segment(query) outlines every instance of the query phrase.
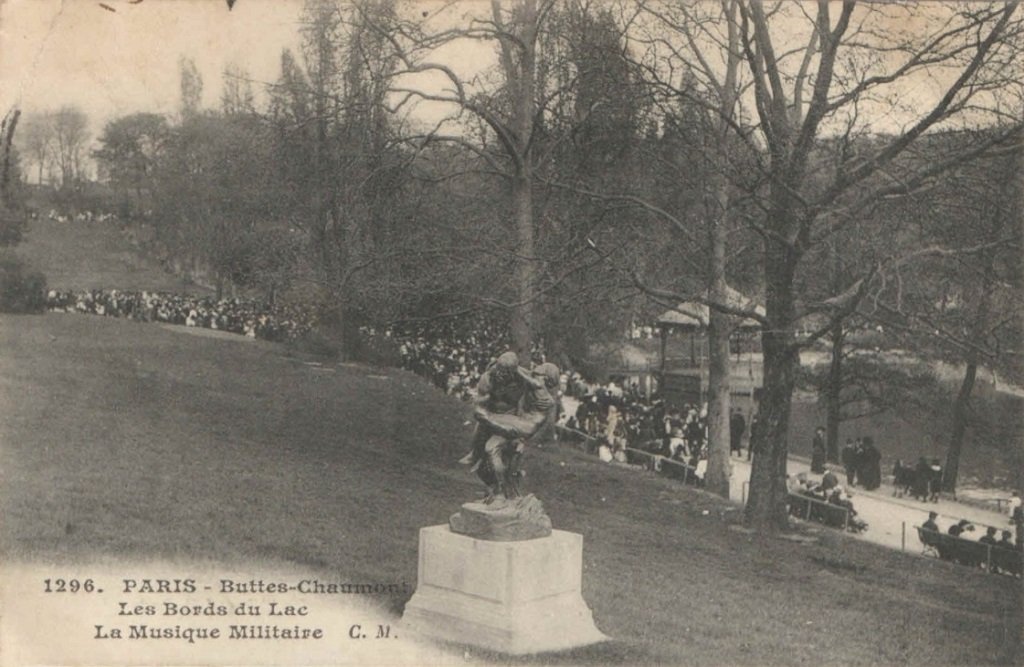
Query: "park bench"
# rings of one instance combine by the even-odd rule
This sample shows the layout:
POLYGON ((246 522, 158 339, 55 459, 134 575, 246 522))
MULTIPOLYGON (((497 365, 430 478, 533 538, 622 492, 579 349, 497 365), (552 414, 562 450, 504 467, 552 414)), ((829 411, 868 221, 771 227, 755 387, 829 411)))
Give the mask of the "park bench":
POLYGON ((833 528, 846 529, 849 524, 849 510, 844 507, 830 503, 824 500, 798 493, 788 493, 788 499, 789 513, 793 516, 825 525, 833 528))
POLYGON ((1024 551, 996 546, 992 548, 992 565, 996 571, 1016 576, 1024 576, 1024 551))
POLYGON ((1022 553, 1018 550, 985 544, 972 540, 928 530, 918 526, 917 528, 919 539, 923 546, 923 552, 936 556, 943 560, 947 560, 971 567, 980 567, 992 572, 998 571, 1018 576, 1022 575, 1022 553))

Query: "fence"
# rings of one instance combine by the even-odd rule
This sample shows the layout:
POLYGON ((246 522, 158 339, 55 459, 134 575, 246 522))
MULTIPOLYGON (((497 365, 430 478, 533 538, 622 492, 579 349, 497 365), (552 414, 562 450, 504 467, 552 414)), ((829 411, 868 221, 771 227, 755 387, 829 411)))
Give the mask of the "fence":
MULTIPOLYGON (((846 530, 850 528, 850 512, 847 508, 814 498, 797 494, 789 494, 788 504, 790 515, 810 521, 814 521, 830 527, 846 530)), ((624 447, 627 463, 642 465, 645 469, 657 472, 691 485, 703 485, 703 477, 699 475, 696 468, 684 462, 652 452, 632 447, 624 447)), ((599 439, 580 431, 559 426, 558 430, 560 434, 582 442, 585 450, 589 453, 600 443, 599 439)), ((745 506, 749 481, 744 481, 741 488, 742 504, 745 506)))

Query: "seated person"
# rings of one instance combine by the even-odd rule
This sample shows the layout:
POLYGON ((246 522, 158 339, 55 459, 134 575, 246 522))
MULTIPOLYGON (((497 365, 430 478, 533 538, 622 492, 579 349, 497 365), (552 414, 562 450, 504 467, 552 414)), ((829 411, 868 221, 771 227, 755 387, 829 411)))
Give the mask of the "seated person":
POLYGON ((951 526, 947 531, 950 536, 960 537, 965 532, 969 532, 974 530, 974 526, 969 523, 966 519, 961 519, 958 523, 951 526))
POLYGON ((996 528, 992 527, 988 527, 985 535, 979 538, 979 543, 995 546, 997 544, 996 535, 996 528))
POLYGON ((935 532, 939 532, 939 529, 935 520, 939 515, 935 512, 930 510, 928 520, 924 522, 921 526, 921 528, 927 530, 935 532))
POLYGON ((798 494, 804 492, 808 488, 807 479, 807 473, 802 472, 792 476, 787 476, 787 484, 789 492, 798 494))
POLYGON ((999 542, 997 542, 997 546, 1011 549, 1016 548, 1012 539, 1012 535, 1011 531, 1003 530, 1001 534, 1001 538, 999 542))
POLYGON ((835 473, 828 469, 827 468, 822 477, 821 483, 821 487, 824 492, 827 492, 839 485, 839 481, 835 473))
POLYGON ((846 508, 850 513, 851 516, 857 515, 852 502, 842 487, 837 486, 828 496, 828 502, 831 504, 846 508))

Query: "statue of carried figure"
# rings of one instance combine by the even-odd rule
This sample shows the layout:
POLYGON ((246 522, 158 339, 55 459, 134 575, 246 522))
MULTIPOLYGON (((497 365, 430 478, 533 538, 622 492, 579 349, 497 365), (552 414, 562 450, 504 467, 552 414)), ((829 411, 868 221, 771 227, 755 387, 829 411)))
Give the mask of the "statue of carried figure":
POLYGON ((521 463, 525 448, 525 442, 535 435, 554 414, 555 401, 551 394, 559 384, 559 368, 552 363, 544 363, 531 370, 521 367, 516 352, 504 352, 482 375, 477 386, 475 417, 478 423, 473 438, 470 451, 460 462, 471 466, 487 487, 484 503, 490 504, 498 496, 513 500, 521 496, 520 482, 522 475, 521 463))

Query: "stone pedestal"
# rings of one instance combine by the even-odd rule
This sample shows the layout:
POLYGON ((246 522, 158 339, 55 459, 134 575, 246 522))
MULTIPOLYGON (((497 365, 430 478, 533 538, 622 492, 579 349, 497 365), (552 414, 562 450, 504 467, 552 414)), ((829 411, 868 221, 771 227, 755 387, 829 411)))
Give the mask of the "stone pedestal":
POLYGON ((447 524, 420 529, 418 582, 415 594, 406 606, 402 621, 403 627, 417 634, 480 647, 509 654, 523 654, 559 650, 590 644, 607 639, 594 625, 591 612, 582 598, 582 535, 555 530, 548 537, 510 542, 481 540, 451 532, 447 524))

